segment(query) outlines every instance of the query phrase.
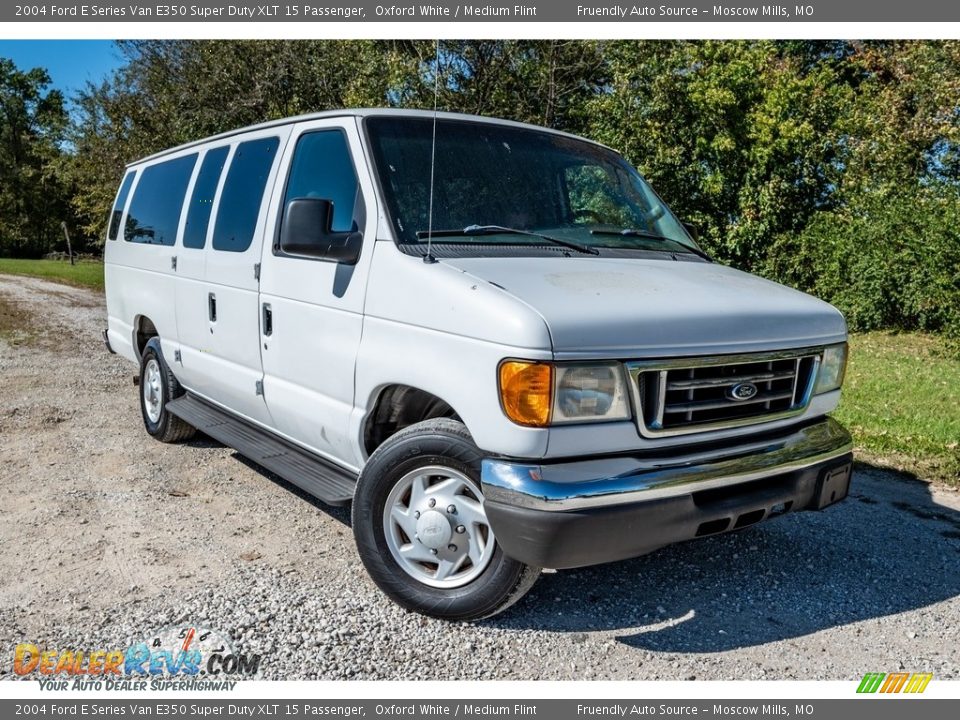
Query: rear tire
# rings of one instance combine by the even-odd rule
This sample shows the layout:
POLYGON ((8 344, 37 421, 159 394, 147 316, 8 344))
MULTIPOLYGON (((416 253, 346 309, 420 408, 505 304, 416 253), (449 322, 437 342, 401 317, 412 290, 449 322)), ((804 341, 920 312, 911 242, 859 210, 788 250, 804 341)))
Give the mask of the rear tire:
POLYGON ((532 587, 541 571, 504 555, 486 519, 480 485, 481 454, 463 423, 449 419, 432 419, 412 425, 390 437, 371 456, 359 478, 352 510, 352 525, 360 557, 374 582, 393 600, 407 609, 442 619, 464 621, 490 617, 510 607, 532 587))
POLYGON ((167 403, 185 393, 163 358, 159 337, 153 337, 147 342, 141 357, 139 381, 141 413, 147 433, 162 443, 172 443, 187 440, 194 436, 196 430, 184 421, 167 410, 167 403))

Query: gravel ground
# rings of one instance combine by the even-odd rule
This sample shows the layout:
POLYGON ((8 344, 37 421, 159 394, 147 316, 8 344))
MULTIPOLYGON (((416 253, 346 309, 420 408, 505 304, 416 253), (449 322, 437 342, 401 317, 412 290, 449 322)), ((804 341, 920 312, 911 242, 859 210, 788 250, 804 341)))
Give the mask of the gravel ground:
POLYGON ((859 679, 865 671, 930 671, 940 679, 960 677, 960 494, 866 466, 858 467, 850 500, 821 513, 796 513, 743 532, 667 548, 644 558, 582 570, 544 574, 528 597, 491 622, 458 626, 407 613, 385 599, 366 576, 354 548, 346 510, 324 507, 218 444, 203 439, 169 447, 151 440, 142 429, 131 365, 107 353, 98 338, 106 313, 99 295, 38 280, 0 276, 0 678, 10 679, 13 647, 26 640, 50 648, 121 648, 167 626, 186 622, 227 632, 235 650, 262 654, 261 677, 278 679, 859 679))

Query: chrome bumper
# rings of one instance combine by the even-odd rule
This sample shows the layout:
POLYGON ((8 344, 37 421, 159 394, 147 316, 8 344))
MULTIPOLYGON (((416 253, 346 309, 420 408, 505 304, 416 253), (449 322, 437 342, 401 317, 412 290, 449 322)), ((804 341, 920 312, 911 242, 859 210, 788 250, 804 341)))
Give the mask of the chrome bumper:
POLYGON ((483 460, 481 480, 485 501, 532 510, 547 511, 569 511, 616 506, 693 494, 802 470, 828 463, 850 453, 853 443, 848 432, 831 417, 773 438, 666 457, 639 455, 550 463, 530 463, 491 459, 483 460))
POLYGON ((851 438, 844 428, 828 417, 816 423, 761 440, 668 456, 641 455, 557 463, 525 463, 486 459, 481 467, 485 514, 504 554, 535 567, 571 568, 637 557, 674 543, 736 530, 790 511, 823 509, 847 497, 852 469, 851 438))

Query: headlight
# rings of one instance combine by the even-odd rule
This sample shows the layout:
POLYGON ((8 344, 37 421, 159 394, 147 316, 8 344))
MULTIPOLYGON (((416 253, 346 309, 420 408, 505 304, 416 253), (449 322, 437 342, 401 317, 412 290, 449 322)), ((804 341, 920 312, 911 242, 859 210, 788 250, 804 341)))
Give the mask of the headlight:
POLYGON ((592 422, 626 419, 630 417, 624 374, 621 366, 616 363, 597 363, 573 365, 514 360, 502 362, 498 373, 501 404, 505 413, 512 421, 525 426, 544 427, 553 423, 592 422))
POLYGON ((818 371, 817 380, 814 389, 814 394, 826 393, 840 388, 843 382, 847 357, 847 343, 843 343, 829 346, 824 349, 818 371))
POLYGON ((626 390, 622 368, 617 364, 594 364, 592 365, 557 365, 555 375, 555 396, 553 418, 553 423, 617 420, 629 418, 630 414, 626 396, 626 390))

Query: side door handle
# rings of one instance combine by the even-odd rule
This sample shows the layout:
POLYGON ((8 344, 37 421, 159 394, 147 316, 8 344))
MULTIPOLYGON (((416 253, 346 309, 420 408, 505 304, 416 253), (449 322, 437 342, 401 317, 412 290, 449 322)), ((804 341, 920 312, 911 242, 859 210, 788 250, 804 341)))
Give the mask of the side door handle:
POLYGON ((217 311, 216 296, 212 292, 208 294, 208 314, 210 322, 217 322, 217 311))
POLYGON ((262 321, 263 333, 266 337, 272 335, 273 329, 273 323, 272 321, 273 317, 271 305, 268 303, 262 303, 262 321))

